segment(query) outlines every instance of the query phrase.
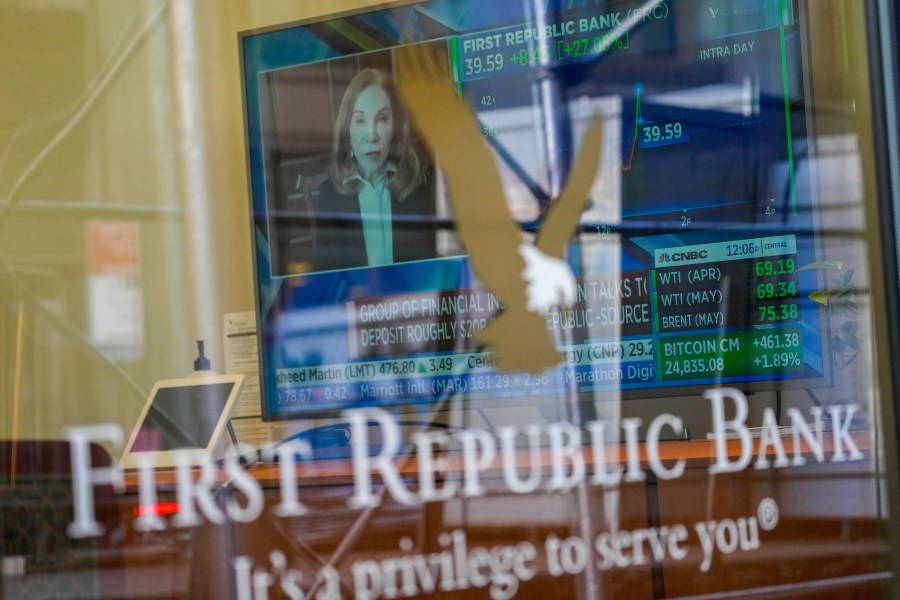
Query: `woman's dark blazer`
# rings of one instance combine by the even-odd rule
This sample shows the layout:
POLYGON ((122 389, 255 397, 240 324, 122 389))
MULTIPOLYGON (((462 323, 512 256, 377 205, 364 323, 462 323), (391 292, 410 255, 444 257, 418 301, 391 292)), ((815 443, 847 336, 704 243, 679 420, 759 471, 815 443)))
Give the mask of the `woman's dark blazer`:
MULTIPOLYGON (((368 266, 368 259, 366 251, 357 193, 343 194, 338 192, 330 178, 321 183, 315 201, 316 229, 313 271, 318 271, 368 266)), ((392 199, 392 234, 394 263, 436 258, 436 231, 433 181, 430 177, 404 200, 392 199)))

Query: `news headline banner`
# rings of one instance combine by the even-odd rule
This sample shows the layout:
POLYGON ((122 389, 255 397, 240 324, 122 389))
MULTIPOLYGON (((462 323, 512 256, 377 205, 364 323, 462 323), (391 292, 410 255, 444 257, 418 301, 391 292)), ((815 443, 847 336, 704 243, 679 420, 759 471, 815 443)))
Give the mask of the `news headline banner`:
MULTIPOLYGON (((499 300, 488 291, 476 289, 459 289, 446 291, 420 293, 354 300, 347 305, 350 336, 350 357, 363 358, 471 350, 477 347, 475 340, 477 333, 488 325, 502 309, 499 300)), ((648 335, 652 332, 649 275, 646 271, 626 272, 617 277, 589 279, 578 282, 576 304, 570 309, 551 311, 546 320, 547 328, 559 337, 565 330, 589 331, 592 339, 648 335)))

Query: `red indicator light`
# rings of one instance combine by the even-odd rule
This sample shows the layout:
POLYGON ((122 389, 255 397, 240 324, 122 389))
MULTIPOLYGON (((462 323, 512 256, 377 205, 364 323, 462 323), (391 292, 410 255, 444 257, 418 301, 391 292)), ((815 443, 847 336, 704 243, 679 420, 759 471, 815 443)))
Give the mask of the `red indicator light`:
POLYGON ((154 505, 146 506, 142 505, 134 508, 133 512, 135 516, 142 516, 146 514, 154 514, 159 516, 163 516, 173 514, 179 512, 179 505, 176 503, 158 503, 154 505))

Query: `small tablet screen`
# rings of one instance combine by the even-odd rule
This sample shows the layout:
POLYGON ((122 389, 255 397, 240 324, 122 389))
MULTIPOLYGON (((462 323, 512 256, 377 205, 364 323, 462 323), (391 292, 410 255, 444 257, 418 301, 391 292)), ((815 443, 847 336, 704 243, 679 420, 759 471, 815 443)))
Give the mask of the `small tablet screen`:
POLYGON ((131 450, 132 452, 161 451, 188 448, 198 448, 203 449, 207 447, 228 401, 235 383, 223 383, 182 387, 159 388, 145 417, 141 423, 131 450))
POLYGON ((198 450, 212 456, 218 446, 240 393, 245 376, 239 375, 213 375, 158 381, 148 396, 141 414, 125 448, 120 464, 123 468, 132 468, 136 466, 134 459, 137 455, 150 458, 157 467, 173 466, 175 450, 198 450))

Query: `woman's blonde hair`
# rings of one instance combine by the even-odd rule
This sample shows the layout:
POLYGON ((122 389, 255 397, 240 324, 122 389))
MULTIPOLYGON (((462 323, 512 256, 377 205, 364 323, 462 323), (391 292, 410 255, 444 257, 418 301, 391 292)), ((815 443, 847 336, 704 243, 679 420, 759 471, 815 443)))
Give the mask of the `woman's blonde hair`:
POLYGON ((331 163, 329 169, 329 175, 337 191, 342 194, 355 193, 359 191, 359 181, 355 180, 345 181, 356 166, 356 160, 352 154, 349 129, 354 106, 359 95, 369 86, 378 85, 384 90, 390 101, 393 119, 393 130, 388 158, 397 166, 397 172, 389 179, 388 186, 395 198, 401 201, 409 196, 424 180, 422 161, 411 140, 409 119, 397 96, 390 78, 383 71, 367 68, 358 72, 351 81, 344 94, 335 124, 333 135, 331 163))

